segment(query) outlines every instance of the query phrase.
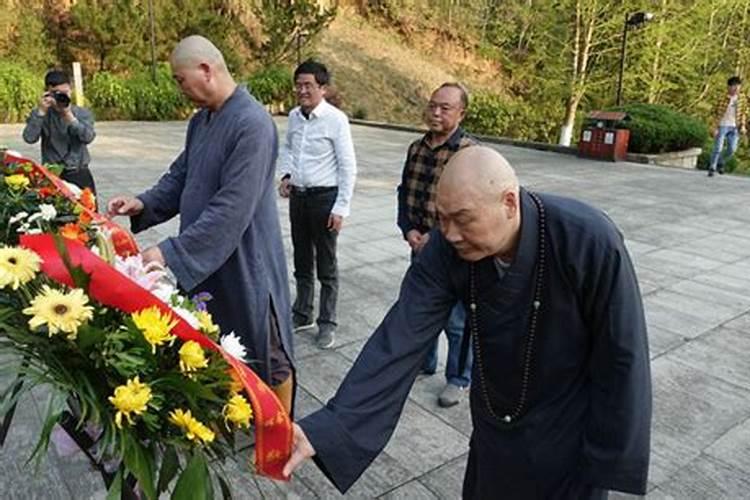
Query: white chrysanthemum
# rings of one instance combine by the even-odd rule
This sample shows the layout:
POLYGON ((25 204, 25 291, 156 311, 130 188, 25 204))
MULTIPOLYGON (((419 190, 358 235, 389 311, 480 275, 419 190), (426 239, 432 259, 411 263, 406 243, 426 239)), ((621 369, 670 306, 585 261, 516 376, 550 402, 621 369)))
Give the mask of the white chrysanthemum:
POLYGON ((47 221, 51 221, 57 217, 57 211, 53 205, 49 204, 41 204, 39 207, 41 216, 43 220, 47 221))
POLYGON ((177 306, 172 306, 172 310, 177 314, 183 319, 189 323, 192 328, 199 329, 200 327, 200 323, 199 321, 192 312, 184 308, 177 306))
POLYGON ((28 213, 24 211, 22 211, 13 216, 9 219, 9 225, 13 225, 28 217, 28 213))
POLYGON ((230 332, 230 333, 221 337, 220 342, 221 347, 229 354, 241 361, 246 362, 247 351, 240 339, 234 332, 230 332))

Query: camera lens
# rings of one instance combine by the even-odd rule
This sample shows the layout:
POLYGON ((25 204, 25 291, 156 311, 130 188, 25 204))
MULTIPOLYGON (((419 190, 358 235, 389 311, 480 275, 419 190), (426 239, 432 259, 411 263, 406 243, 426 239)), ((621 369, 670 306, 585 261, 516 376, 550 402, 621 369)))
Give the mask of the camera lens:
POLYGON ((70 98, 66 93, 57 91, 58 92, 54 92, 53 96, 57 104, 63 106, 68 106, 71 102, 70 98))

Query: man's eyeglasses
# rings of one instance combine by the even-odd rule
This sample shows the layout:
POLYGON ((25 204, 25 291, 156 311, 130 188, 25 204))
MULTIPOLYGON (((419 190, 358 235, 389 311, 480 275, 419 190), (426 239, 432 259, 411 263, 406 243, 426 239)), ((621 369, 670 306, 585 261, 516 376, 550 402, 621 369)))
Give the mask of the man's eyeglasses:
POLYGON ((449 112, 460 108, 446 103, 441 103, 429 102, 427 105, 427 109, 431 112, 438 110, 443 113, 449 112))
POLYGON ((298 91, 306 91, 313 90, 321 87, 320 86, 320 85, 313 83, 306 82, 302 83, 295 83, 294 88, 298 91))

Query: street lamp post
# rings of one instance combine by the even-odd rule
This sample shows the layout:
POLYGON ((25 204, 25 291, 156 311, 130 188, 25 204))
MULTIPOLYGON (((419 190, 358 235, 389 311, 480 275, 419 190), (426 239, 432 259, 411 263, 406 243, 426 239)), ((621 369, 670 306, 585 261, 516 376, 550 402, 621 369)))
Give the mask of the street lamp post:
POLYGON ((653 14, 646 12, 636 12, 631 15, 626 13, 623 31, 620 58, 620 62, 616 101, 616 105, 620 107, 622 98, 622 86, 625 63, 626 47, 627 34, 629 28, 636 28, 641 26, 653 18, 653 14))

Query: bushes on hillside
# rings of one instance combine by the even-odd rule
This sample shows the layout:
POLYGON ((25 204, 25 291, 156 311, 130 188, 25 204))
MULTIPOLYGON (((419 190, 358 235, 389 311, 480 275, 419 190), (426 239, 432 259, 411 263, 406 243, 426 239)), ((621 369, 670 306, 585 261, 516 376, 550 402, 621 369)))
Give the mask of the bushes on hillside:
POLYGON ((264 104, 271 105, 280 105, 285 108, 292 106, 294 102, 294 92, 292 72, 287 68, 279 66, 272 66, 260 70, 250 76, 247 80, 248 89, 257 100, 264 104))
POLYGON ((684 150, 690 148, 704 146, 708 133, 706 125, 699 120, 663 105, 645 104, 633 104, 614 109, 629 114, 630 120, 623 123, 623 128, 629 129, 631 133, 628 151, 632 152, 650 154, 684 150))
POLYGON ((191 113, 193 107, 183 96, 173 80, 168 66, 162 65, 157 68, 155 83, 152 79, 150 72, 142 72, 126 77, 103 71, 96 73, 90 81, 86 90, 88 103, 99 120, 105 119, 138 120, 159 120, 182 119, 191 113))
POLYGON ((548 110, 543 107, 534 107, 520 100, 510 102, 507 98, 498 95, 484 92, 472 93, 467 114, 463 122, 464 128, 472 134, 505 137, 534 141, 551 142, 555 140, 557 125, 554 120, 550 118, 548 110))
POLYGON ((26 117, 37 103, 43 91, 43 75, 39 75, 18 64, 5 62, 0 62, 0 123, 24 121, 26 117))
POLYGON ((478 92, 471 95, 471 99, 467 113, 463 123, 464 128, 471 133, 483 135, 506 136, 513 125, 516 112, 516 107, 501 96, 494 94, 483 92, 478 92))

